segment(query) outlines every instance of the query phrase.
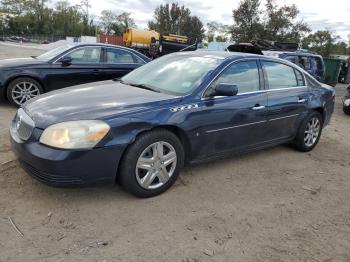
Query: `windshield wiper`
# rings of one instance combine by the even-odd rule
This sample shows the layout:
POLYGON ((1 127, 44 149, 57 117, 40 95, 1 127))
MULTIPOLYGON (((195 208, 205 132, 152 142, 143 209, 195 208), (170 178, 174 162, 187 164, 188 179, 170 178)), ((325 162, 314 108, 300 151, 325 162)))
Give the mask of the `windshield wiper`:
POLYGON ((133 86, 139 88, 149 90, 155 92, 160 93, 160 91, 152 88, 152 87, 149 86, 145 84, 139 84, 129 83, 121 82, 127 85, 133 86))

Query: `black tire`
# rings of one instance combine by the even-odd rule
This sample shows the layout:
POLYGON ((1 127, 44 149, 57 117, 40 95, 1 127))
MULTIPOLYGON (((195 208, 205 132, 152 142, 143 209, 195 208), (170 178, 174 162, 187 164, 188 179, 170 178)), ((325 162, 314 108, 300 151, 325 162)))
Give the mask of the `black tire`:
POLYGON ((350 115, 350 107, 344 106, 343 104, 343 111, 345 114, 350 115))
POLYGON ((157 129, 152 131, 142 134, 137 138, 135 142, 128 147, 123 157, 119 171, 118 180, 122 187, 127 191, 138 197, 144 198, 156 196, 164 192, 172 186, 184 165, 184 150, 182 144, 176 135, 169 131, 164 129, 157 129), (176 152, 176 164, 173 172, 168 181, 158 188, 152 189, 146 189, 142 187, 138 181, 136 169, 137 162, 142 153, 151 145, 161 141, 170 144, 176 152))
POLYGON ((315 111, 311 111, 305 118, 298 129, 296 137, 293 143, 293 146, 298 150, 302 152, 308 152, 312 150, 318 143, 322 133, 323 124, 323 120, 322 116, 319 112, 315 111), (308 145, 305 141, 306 132, 308 127, 308 123, 314 118, 318 119, 318 120, 320 124, 318 135, 316 139, 312 144, 313 145, 308 145))
POLYGON ((18 107, 20 106, 30 99, 31 99, 43 93, 43 88, 41 84, 37 81, 31 78, 25 77, 20 77, 15 79, 11 82, 10 83, 7 88, 7 98, 10 103, 18 107), (21 96, 18 92, 20 87, 25 89, 28 88, 28 93, 25 93, 21 96), (17 95, 22 97, 17 98, 16 99, 16 95, 17 95), (28 97, 31 96, 30 98, 28 97), (23 102, 22 100, 23 97, 23 102))

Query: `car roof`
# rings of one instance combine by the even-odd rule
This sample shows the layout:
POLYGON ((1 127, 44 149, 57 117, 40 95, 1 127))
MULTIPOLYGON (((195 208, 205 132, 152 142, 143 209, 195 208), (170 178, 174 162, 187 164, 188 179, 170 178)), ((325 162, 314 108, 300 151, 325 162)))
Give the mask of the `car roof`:
POLYGON ((97 46, 114 47, 121 48, 136 51, 134 50, 123 46, 110 44, 100 43, 81 43, 77 42, 79 43, 70 43, 76 47, 77 46, 97 46))
POLYGON ((219 51, 214 51, 206 50, 208 51, 196 50, 198 51, 194 51, 180 52, 170 54, 172 55, 180 55, 178 54, 185 55, 191 57, 204 57, 202 56, 216 58, 222 60, 231 60, 231 61, 240 59, 249 58, 261 59, 262 58, 275 61, 279 61, 284 63, 289 62, 285 60, 280 58, 270 56, 254 54, 239 52, 219 51))
POLYGON ((100 43, 71 43, 74 47, 89 46, 95 46, 110 47, 123 49, 135 52, 136 53, 141 53, 139 52, 138 51, 131 48, 130 48, 123 46, 110 44, 100 43))
POLYGON ((235 52, 223 51, 200 50, 195 50, 197 51, 193 51, 179 52, 173 53, 170 55, 183 55, 191 57, 204 57, 202 56, 210 57, 208 56, 215 58, 223 60, 226 59, 245 58, 249 58, 248 57, 252 58, 257 57, 255 58, 262 57, 261 55, 252 54, 235 52))
POLYGON ((205 51, 196 51, 178 52, 170 54, 171 55, 186 55, 192 57, 203 57, 203 56, 215 58, 219 59, 223 61, 233 61, 241 59, 249 58, 256 59, 262 59, 274 62, 277 62, 285 64, 297 69, 297 70, 305 72, 307 72, 301 68, 300 68, 295 64, 287 60, 277 57, 263 55, 244 53, 237 52, 221 51, 209 51, 211 50, 205 51))

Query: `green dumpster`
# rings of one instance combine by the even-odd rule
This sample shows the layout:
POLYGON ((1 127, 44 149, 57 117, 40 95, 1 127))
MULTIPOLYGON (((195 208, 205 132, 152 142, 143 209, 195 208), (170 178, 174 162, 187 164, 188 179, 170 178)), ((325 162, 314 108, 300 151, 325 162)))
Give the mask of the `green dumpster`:
POLYGON ((325 68, 325 83, 330 85, 335 86, 338 82, 338 78, 340 73, 342 60, 338 59, 328 58, 324 58, 325 68))

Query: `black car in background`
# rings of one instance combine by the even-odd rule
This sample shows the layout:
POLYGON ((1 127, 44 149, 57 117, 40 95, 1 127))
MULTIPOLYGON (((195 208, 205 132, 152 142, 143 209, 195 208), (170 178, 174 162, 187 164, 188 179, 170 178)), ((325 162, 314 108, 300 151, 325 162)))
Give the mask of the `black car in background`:
POLYGON ((344 95, 343 102, 343 110, 345 114, 350 115, 350 85, 348 85, 345 96, 344 95))
POLYGON ((19 106, 30 99, 43 93, 57 89, 75 85, 98 81, 108 80, 121 77, 138 67, 150 61, 150 59, 137 51, 125 47, 103 44, 66 44, 41 55, 28 58, 21 58, 0 60, 0 93, 14 105, 19 106))

